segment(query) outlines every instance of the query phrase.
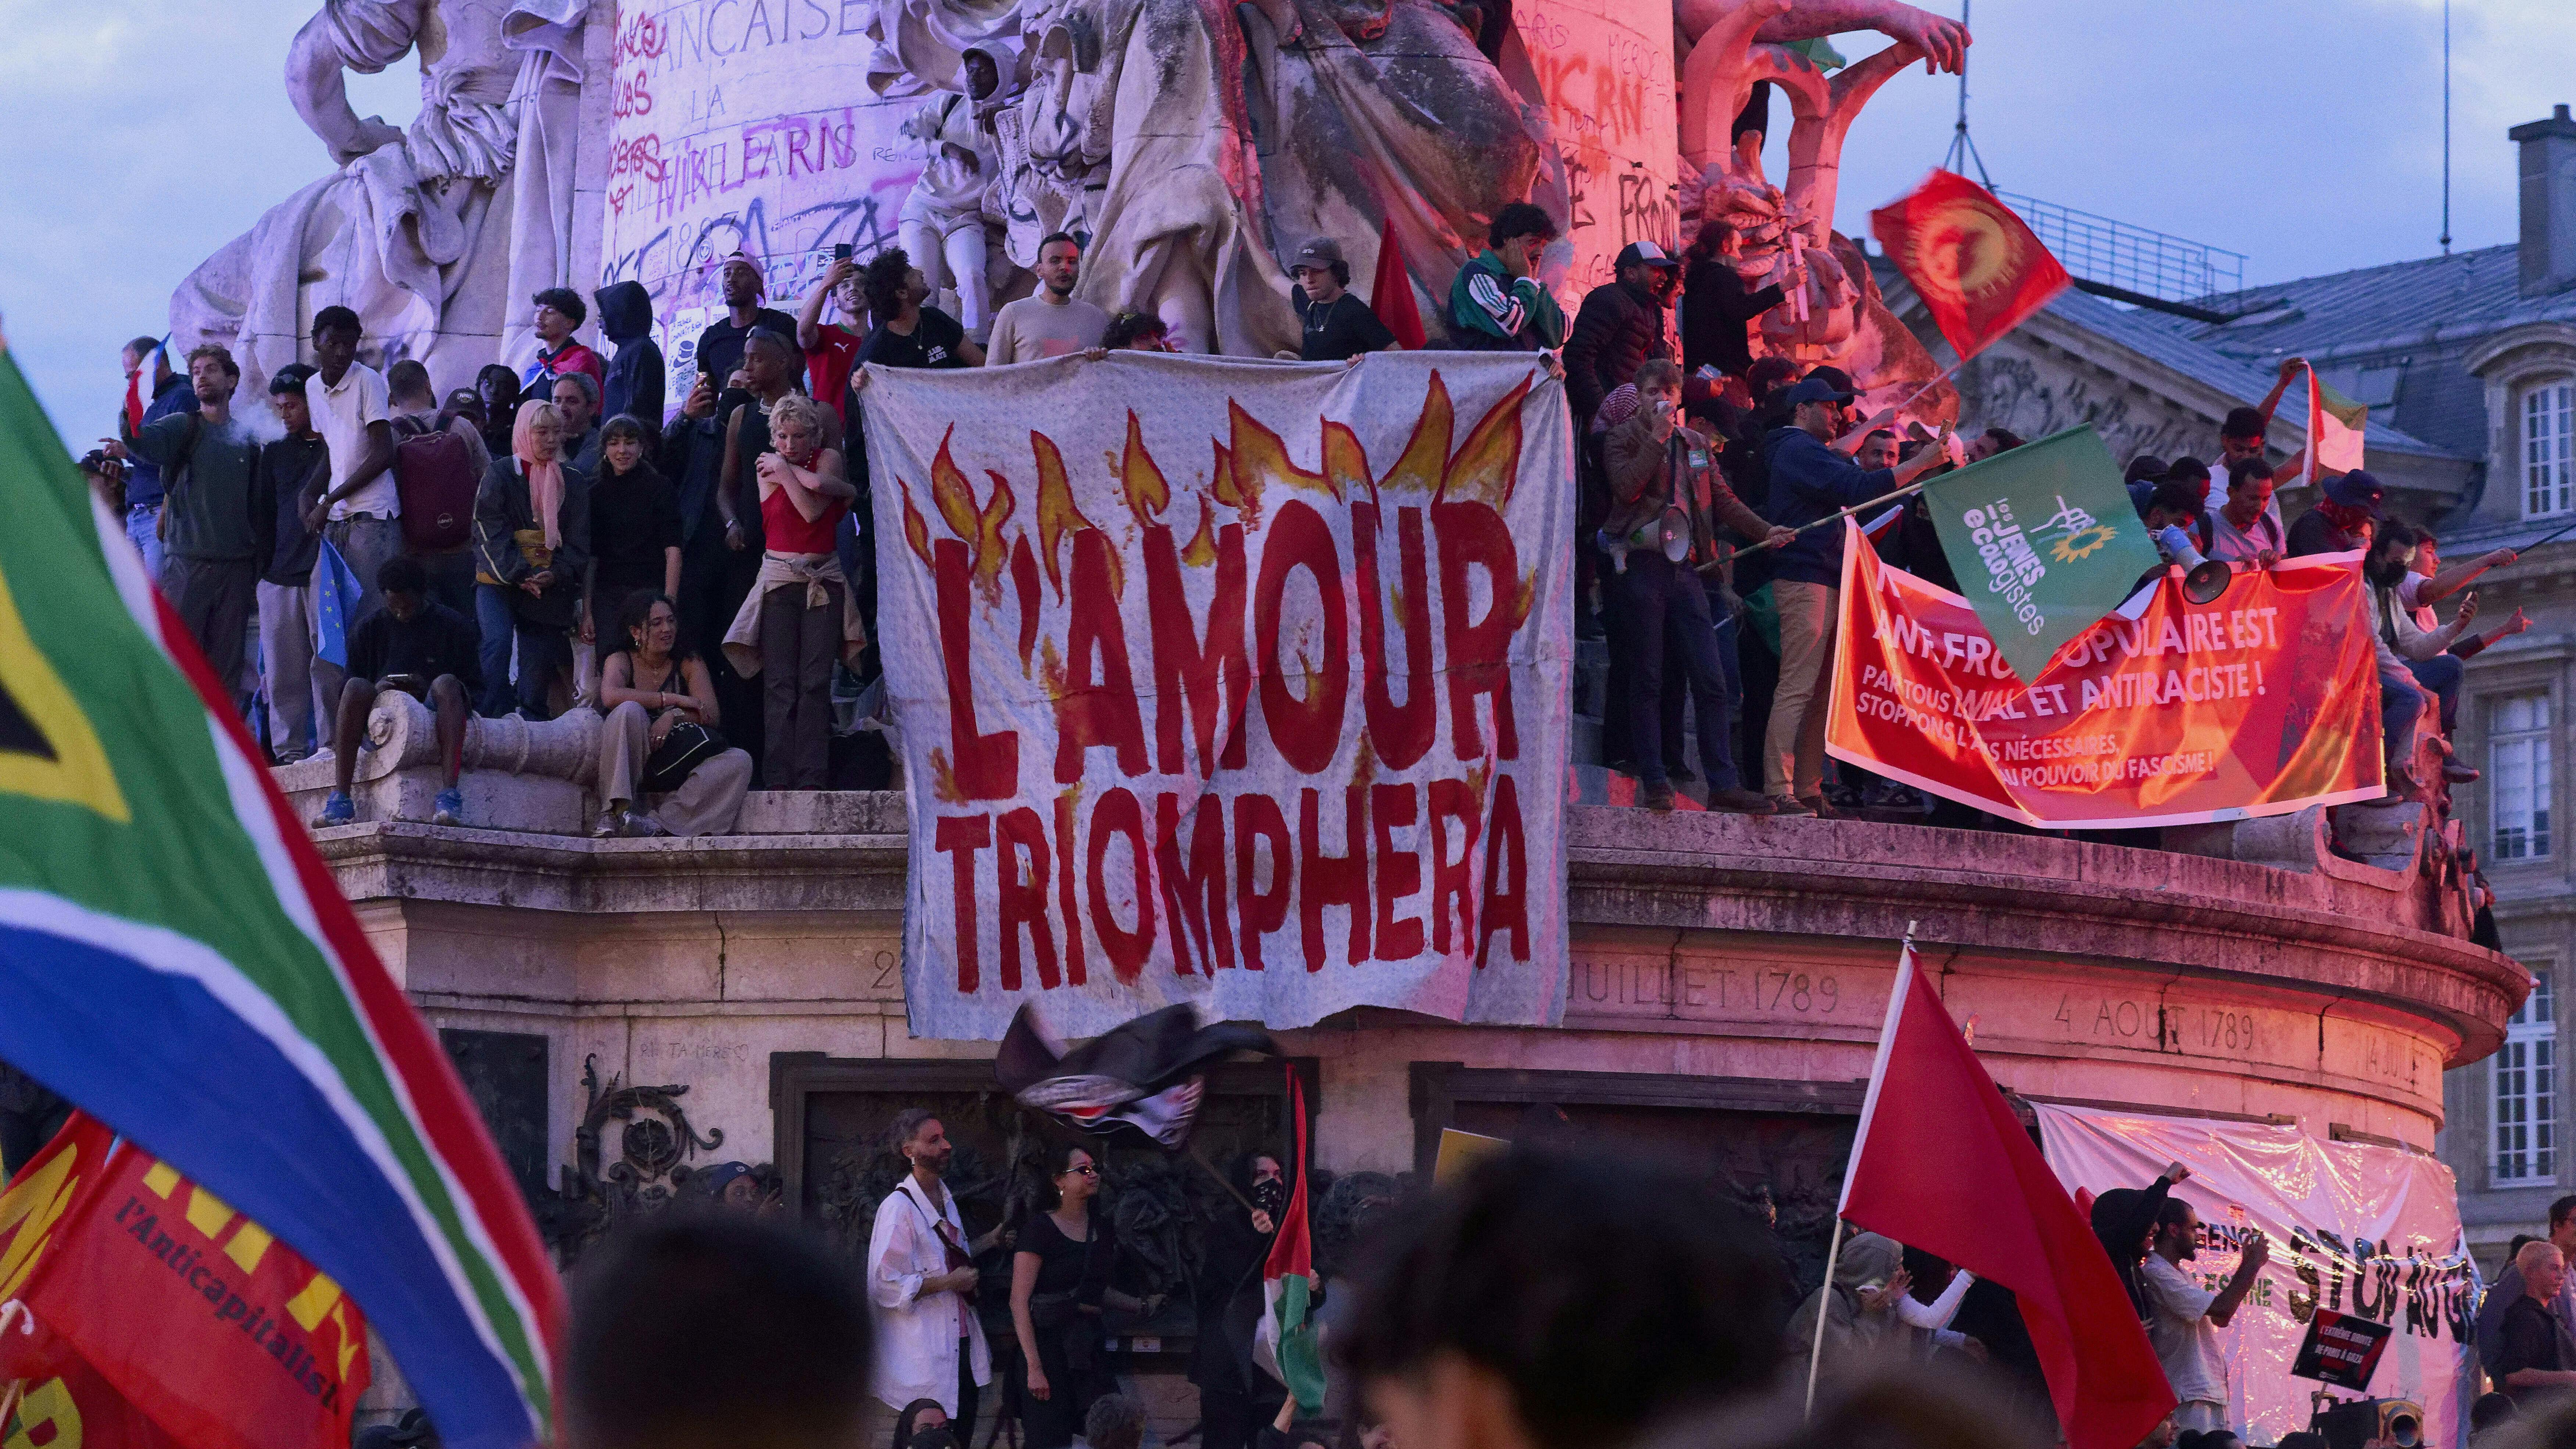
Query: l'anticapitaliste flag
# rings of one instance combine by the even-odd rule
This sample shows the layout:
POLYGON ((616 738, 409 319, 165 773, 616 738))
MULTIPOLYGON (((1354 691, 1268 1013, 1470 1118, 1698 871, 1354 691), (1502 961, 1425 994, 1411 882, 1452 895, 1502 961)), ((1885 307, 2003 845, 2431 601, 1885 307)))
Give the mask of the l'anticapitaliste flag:
POLYGON ((94 499, 0 340, 0 772, 0 1054, 298 1251, 362 1305, 453 1449, 515 1449, 553 1437, 551 1370, 564 1316, 561 1286, 519 1192, 437 1040, 377 957, 199 651, 146 576, 121 524, 94 499))
POLYGON ((2320 476, 2333 476, 2364 467, 2366 425, 2369 409, 2325 384, 2311 365, 2309 369, 2310 393, 2307 423, 2308 442, 2301 482, 2312 487, 2320 476))

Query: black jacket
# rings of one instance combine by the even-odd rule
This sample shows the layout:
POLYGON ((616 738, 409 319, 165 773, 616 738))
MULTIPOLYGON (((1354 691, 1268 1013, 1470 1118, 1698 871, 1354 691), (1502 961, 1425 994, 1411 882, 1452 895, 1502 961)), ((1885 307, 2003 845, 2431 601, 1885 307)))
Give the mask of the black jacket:
POLYGON ((1562 355, 1569 399, 1578 419, 1589 420, 1609 392, 1632 381, 1644 361, 1670 356, 1665 340, 1663 308, 1646 290, 1623 281, 1594 288, 1584 299, 1562 355))
POLYGON ((495 458, 478 492, 473 531, 473 548, 478 575, 511 586, 510 602, 518 619, 525 624, 568 628, 576 619, 583 575, 590 558, 589 477, 567 464, 563 466, 563 493, 556 525, 560 542, 549 563, 555 580, 540 596, 530 597, 515 587, 532 569, 515 535, 538 527, 527 479, 515 458, 495 458))
POLYGON ((1784 299, 1783 290, 1776 284, 1748 293, 1737 271, 1722 261, 1713 258, 1690 263, 1685 272, 1679 325, 1685 370, 1694 373, 1702 366, 1712 366, 1729 375, 1742 375, 1751 365, 1747 325, 1784 299))
POLYGON ((658 432, 666 404, 665 362, 659 346, 651 338, 652 313, 650 296, 641 283, 628 279, 603 288, 595 294, 604 335, 618 346, 613 358, 607 363, 601 417, 632 414, 651 431, 658 432))

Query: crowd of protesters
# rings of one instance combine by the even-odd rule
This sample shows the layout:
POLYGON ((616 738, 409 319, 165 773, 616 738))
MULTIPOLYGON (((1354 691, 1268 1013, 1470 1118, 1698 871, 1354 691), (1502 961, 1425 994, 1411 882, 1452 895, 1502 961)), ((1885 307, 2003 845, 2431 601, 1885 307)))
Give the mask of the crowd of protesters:
MULTIPOLYGON (((893 772, 881 735, 849 728, 877 674, 872 516, 856 406, 866 367, 955 368, 1187 346, 1159 315, 1108 312, 1075 298, 1083 241, 1060 232, 1040 242, 1033 293, 1000 307, 977 335, 933 303, 922 272, 901 248, 835 260, 792 317, 767 305, 763 268, 739 252, 720 265, 722 312, 700 335, 675 409, 644 288, 619 282, 595 294, 610 357, 577 340, 593 308, 565 287, 530 298, 537 354, 523 373, 496 364, 442 400, 416 360, 369 367, 356 314, 329 306, 310 321, 312 358, 269 379, 267 409, 235 407, 240 368, 219 345, 174 360, 149 337, 127 344, 128 404, 116 437, 89 460, 153 576, 280 764, 333 750, 340 780, 318 823, 351 821, 345 714, 389 684, 433 704, 460 694, 472 714, 546 719, 576 706, 623 716, 603 750, 603 775, 631 782, 596 822, 601 835, 728 830, 742 789, 876 788, 893 772), (718 758, 723 789, 664 813, 644 804, 718 758), (376 673, 352 674, 349 642, 388 612, 376 673), (385 570, 400 559, 417 567, 419 608, 396 613, 385 570), (661 653, 645 640, 660 609, 677 629, 661 653)), ((1695 782, 1709 808, 1759 815, 1838 815, 1864 809, 1976 825, 1976 814, 1824 758, 1846 512, 1888 500, 1869 536, 1887 563, 1956 588, 1918 482, 2021 444, 2008 430, 1900 437, 1892 408, 1865 415, 1848 374, 1755 354, 1754 327, 1781 295, 1742 286, 1709 227, 1683 258, 1633 242, 1568 323, 1536 271, 1559 229, 1543 209, 1507 205, 1449 290, 1443 318, 1450 347, 1531 352, 1563 379, 1578 432, 1576 634, 1606 644, 1600 756, 1658 810, 1695 782)), ((2212 460, 2133 458, 2126 476, 2138 512, 2169 564, 2268 567, 2284 556, 2361 549, 2372 595, 2391 789, 2383 804, 2424 797, 2413 733, 2429 710, 2446 736, 2456 720, 2464 659, 2528 620, 2477 631, 2474 593, 2443 623, 2434 607, 2513 554, 2500 550, 2443 570, 2431 534, 2385 514, 2383 487, 2365 470, 2328 478, 2316 506, 2285 525, 2263 434, 2302 360, 2290 359, 2270 397, 2225 417, 2212 460)), ((1341 244, 1323 236, 1289 258, 1305 361, 1345 361, 1402 344, 1355 293, 1341 244)), ((2476 778, 2437 744, 2447 784, 2476 778)), ((452 777, 437 818, 464 818, 452 777)))

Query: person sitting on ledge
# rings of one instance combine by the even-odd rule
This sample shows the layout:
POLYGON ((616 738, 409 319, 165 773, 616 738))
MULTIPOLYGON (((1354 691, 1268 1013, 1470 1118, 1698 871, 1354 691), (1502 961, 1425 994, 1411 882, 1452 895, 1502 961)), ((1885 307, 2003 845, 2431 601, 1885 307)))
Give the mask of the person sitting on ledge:
POLYGON ((397 555, 380 564, 375 579, 385 604, 360 622, 347 638, 347 678, 342 689, 332 737, 334 784, 315 826, 346 825, 355 820, 351 789, 358 753, 376 698, 382 690, 398 690, 428 703, 434 712, 443 786, 436 799, 433 824, 461 825, 463 808, 459 778, 470 691, 481 682, 476 633, 461 614, 428 598, 424 565, 409 555, 397 555))
POLYGON ((721 834, 734 830, 753 767, 746 751, 727 747, 717 730, 721 716, 710 671, 697 654, 680 643, 676 606, 666 594, 644 591, 627 597, 619 623, 626 645, 608 658, 602 669, 600 704, 607 717, 600 735, 598 780, 604 807, 593 833, 595 837, 721 834), (647 794, 667 795, 657 809, 640 809, 647 794))

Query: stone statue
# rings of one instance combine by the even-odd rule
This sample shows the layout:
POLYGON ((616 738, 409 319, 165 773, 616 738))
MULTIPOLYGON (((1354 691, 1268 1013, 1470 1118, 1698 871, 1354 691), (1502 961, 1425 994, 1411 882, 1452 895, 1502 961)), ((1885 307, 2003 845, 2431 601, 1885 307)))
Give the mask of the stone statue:
POLYGON ((957 319, 969 337, 981 343, 989 333, 993 310, 989 270, 993 255, 989 233, 1000 232, 1001 159, 993 115, 1004 107, 999 66, 992 48, 970 47, 961 60, 961 89, 935 92, 902 124, 901 133, 921 146, 924 165, 899 213, 899 233, 903 247, 933 290, 953 297, 957 319))
POLYGON ((1675 18, 1689 47, 1678 63, 1685 222, 1725 229, 1721 250, 1752 290, 1778 283, 1788 295, 1757 324, 1755 352, 1786 355, 1803 366, 1828 363, 1845 368, 1862 388, 1864 411, 1903 404, 1908 416, 1936 423, 1955 419, 1958 395, 1946 381, 1926 388, 1939 373, 1930 355, 1884 305, 1866 261, 1848 239, 1833 232, 1841 146, 1854 118, 1879 86, 1916 60, 1955 73, 1971 40, 1962 24, 1892 0, 1678 0, 1675 18), (1763 175, 1763 126, 1748 127, 1738 119, 1766 83, 1787 94, 1793 118, 1787 185, 1775 186, 1763 175), (1828 79, 1815 61, 1789 44, 1859 28, 1880 31, 1896 43, 1828 79))
POLYGON ((286 69, 287 90, 298 112, 340 166, 278 205, 189 275, 172 299, 173 346, 209 341, 229 344, 253 386, 300 355, 313 313, 333 303, 354 308, 386 362, 409 356, 427 363, 440 390, 467 385, 483 363, 533 360, 528 300, 538 289, 572 282, 573 182, 578 145, 582 34, 591 0, 327 0, 294 39, 286 69), (377 73, 418 49, 423 109, 408 131, 356 115, 347 97, 345 73, 377 73))

